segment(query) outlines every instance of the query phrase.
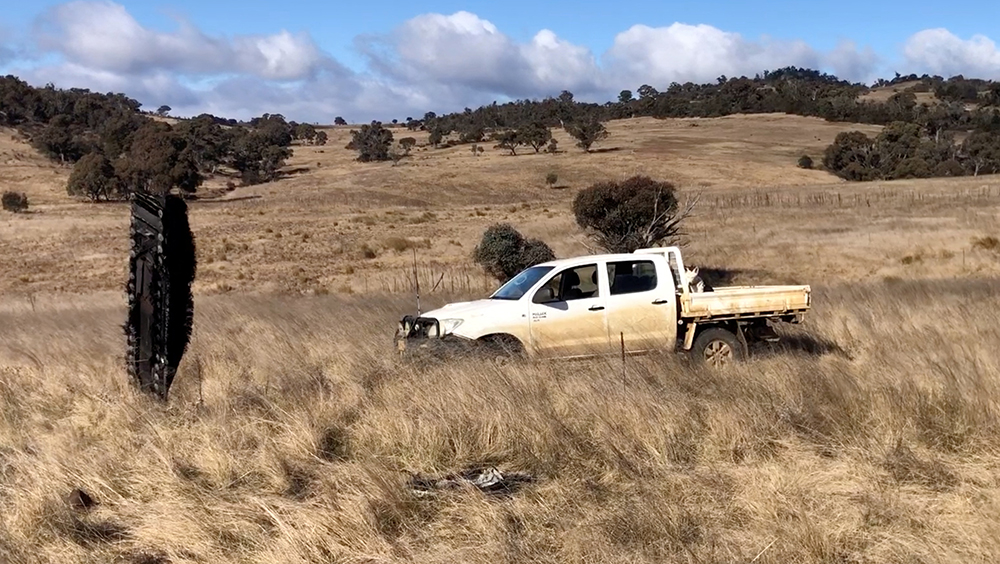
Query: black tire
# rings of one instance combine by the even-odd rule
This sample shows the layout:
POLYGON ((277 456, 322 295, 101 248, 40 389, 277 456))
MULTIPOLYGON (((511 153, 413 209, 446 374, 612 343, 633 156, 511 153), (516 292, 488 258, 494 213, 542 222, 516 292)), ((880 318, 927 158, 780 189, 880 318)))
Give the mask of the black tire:
POLYGON ((481 339, 481 352, 485 358, 494 364, 500 366, 507 365, 525 358, 525 351, 523 346, 518 339, 510 335, 493 335, 481 339))
POLYGON ((724 369, 743 361, 745 357, 744 349, 736 335, 729 330, 717 327, 713 327, 702 331, 696 338, 690 351, 690 356, 695 365, 716 369, 724 369))
POLYGON ((132 201, 130 276, 127 286, 129 311, 124 328, 127 337, 129 370, 140 388, 165 400, 178 366, 190 340, 193 318, 193 301, 191 286, 196 273, 195 245, 188 221, 186 204, 180 197, 172 195, 154 195, 136 193, 132 201))

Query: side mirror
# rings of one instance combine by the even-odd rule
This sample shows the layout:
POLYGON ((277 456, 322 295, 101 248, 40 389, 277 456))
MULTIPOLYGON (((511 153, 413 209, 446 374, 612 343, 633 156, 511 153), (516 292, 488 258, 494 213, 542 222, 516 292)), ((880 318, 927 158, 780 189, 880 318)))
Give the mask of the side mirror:
POLYGON ((537 291, 532 301, 537 304, 541 304, 550 302, 555 301, 555 295, 553 289, 550 287, 543 287, 537 291))

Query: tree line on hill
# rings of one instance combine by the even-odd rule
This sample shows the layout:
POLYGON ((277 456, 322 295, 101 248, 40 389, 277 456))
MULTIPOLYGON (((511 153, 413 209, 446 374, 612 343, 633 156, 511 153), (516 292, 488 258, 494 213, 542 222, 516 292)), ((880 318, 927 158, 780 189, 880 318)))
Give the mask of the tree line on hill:
MULTIPOLYGON (((665 118, 717 117, 739 113, 782 113, 818 117, 831 121, 885 125, 885 130, 873 139, 859 131, 843 133, 824 151, 823 166, 846 180, 865 180, 974 175, 1000 172, 1000 82, 954 76, 948 79, 937 76, 898 75, 891 80, 879 80, 874 86, 896 90, 884 101, 866 97, 871 88, 813 70, 788 67, 754 77, 720 78, 714 84, 672 83, 663 93, 645 84, 635 94, 624 89, 615 102, 592 104, 575 102, 570 91, 541 101, 521 100, 440 116, 428 112, 422 120, 407 120, 406 127, 429 130, 431 143, 436 144, 449 135, 458 135, 451 143, 478 142, 486 138, 500 139, 499 147, 513 150, 518 143, 530 146, 533 133, 541 128, 562 126, 581 141, 581 147, 589 148, 591 130, 604 137, 607 132, 594 126, 610 119, 641 117, 665 118), (918 93, 932 92, 937 101, 918 103, 918 93)), ((811 163, 812 158, 804 157, 802 162, 811 163)))
MULTIPOLYGON (((327 142, 327 134, 311 125, 286 121, 282 115, 267 114, 244 123, 205 114, 172 125, 142 113, 140 103, 122 94, 101 94, 82 89, 35 88, 12 76, 0 77, 0 126, 14 127, 40 152, 54 160, 75 166, 66 188, 71 195, 85 196, 95 201, 127 198, 132 191, 165 191, 175 187, 188 194, 194 193, 208 175, 225 170, 248 185, 274 179, 291 153, 292 140, 321 145, 327 142)), ((158 113, 166 114, 162 106, 158 113)))
MULTIPOLYGON (((774 112, 888 126, 875 139, 859 132, 842 133, 823 155, 823 166, 849 181, 1000 172, 1000 83, 986 80, 909 75, 875 83, 897 91, 883 101, 864 96, 872 89, 819 71, 789 67, 751 77, 719 78, 714 84, 672 83, 663 92, 647 84, 635 91, 623 90, 616 100, 602 104, 577 102, 569 91, 539 100, 517 100, 439 116, 429 111, 421 119, 407 118, 400 125, 411 130, 426 130, 432 147, 471 144, 476 155, 482 151, 479 144, 488 141, 515 156, 519 150, 557 152, 551 129, 562 126, 585 152, 608 135, 604 121, 635 117, 716 117, 739 113, 774 112), (936 101, 918 103, 918 93, 933 92, 936 101)), ((140 103, 122 94, 101 94, 82 89, 35 88, 12 76, 0 78, 0 125, 17 128, 39 151, 57 161, 75 165, 67 191, 96 200, 126 198, 132 190, 165 190, 174 187, 192 194, 208 175, 223 173, 250 184, 274 180, 291 152, 292 141, 322 145, 328 141, 326 132, 269 113, 245 122, 205 114, 170 125, 163 120, 170 107, 162 106, 156 112, 142 112, 140 103)), ((357 150, 361 161, 400 160, 417 144, 412 136, 395 141, 391 129, 375 121, 353 132, 349 149, 357 150)), ((347 124, 339 115, 335 124, 347 124)))
MULTIPOLYGON (((516 156, 518 148, 527 147, 539 154, 543 149, 547 153, 558 153, 558 143, 553 137, 551 129, 540 121, 529 121, 515 128, 492 130, 494 131, 479 130, 474 134, 461 134, 458 139, 443 140, 443 136, 432 133, 429 137, 429 142, 434 148, 447 147, 463 144, 471 144, 471 152, 478 157, 484 150, 479 143, 487 139, 496 142, 494 148, 501 149, 509 152, 511 156, 516 156)), ((405 137, 396 142, 392 130, 378 121, 374 121, 369 124, 362 125, 359 130, 351 130, 352 139, 344 148, 358 152, 357 160, 363 162, 385 161, 390 160, 397 161, 409 155, 416 142, 415 137, 405 137)), ((565 125, 566 131, 577 140, 577 146, 589 153, 593 144, 609 135, 603 123, 596 120, 578 122, 565 125)))
MULTIPOLYGON (((887 126, 875 139, 856 131, 843 134, 824 152, 822 163, 828 170, 847 180, 863 180, 972 175, 1000 172, 1000 82, 954 76, 947 79, 937 76, 897 75, 891 80, 880 79, 874 86, 895 90, 885 101, 864 96, 873 90, 863 84, 851 83, 818 71, 789 67, 751 77, 721 78, 710 84, 672 83, 664 92, 645 84, 635 92, 623 90, 616 101, 600 104, 576 102, 571 91, 540 100, 519 100, 443 115, 427 112, 422 119, 407 118, 403 123, 408 129, 429 131, 429 143, 435 147, 471 143, 475 152, 479 144, 489 139, 515 156, 519 147, 556 152, 550 128, 563 127, 585 151, 608 134, 602 123, 608 120, 637 117, 670 118, 717 117, 739 113, 781 113, 819 117, 830 121, 863 123, 887 126), (918 93, 934 93, 935 101, 918 103, 918 93)), ((375 130, 391 144, 393 136, 377 122, 357 133, 363 137, 375 130)), ((812 159, 804 155, 800 162, 812 167, 812 159)), ((348 148, 365 146, 356 142, 348 148)), ((362 160, 380 160, 363 156, 362 160)))
POLYGON ((863 84, 851 83, 818 71, 789 67, 763 73, 753 78, 723 76, 709 84, 671 83, 664 92, 645 84, 635 91, 623 90, 617 100, 601 104, 576 102, 571 92, 565 91, 558 96, 537 100, 518 100, 502 104, 493 104, 439 116, 430 111, 421 119, 408 119, 404 124, 411 129, 423 128, 431 133, 431 142, 453 133, 467 139, 481 140, 488 131, 515 129, 527 123, 540 123, 548 127, 564 127, 569 124, 637 117, 670 118, 717 117, 734 114, 779 113, 818 117, 835 121, 885 125, 897 121, 919 123, 931 129, 975 129, 1000 131, 1000 83, 957 76, 949 79, 933 76, 898 77, 891 82, 882 82, 886 87, 915 81, 883 102, 863 97, 872 90, 863 84), (934 91, 941 103, 917 104, 916 93, 934 91), (969 102, 976 102, 976 108, 966 107, 969 102))

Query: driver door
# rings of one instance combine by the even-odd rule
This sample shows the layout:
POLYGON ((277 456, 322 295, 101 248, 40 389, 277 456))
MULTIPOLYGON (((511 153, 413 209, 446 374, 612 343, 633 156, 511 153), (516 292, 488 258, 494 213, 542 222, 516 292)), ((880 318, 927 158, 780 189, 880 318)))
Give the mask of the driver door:
POLYGON ((600 275, 599 263, 569 267, 554 274, 532 297, 530 309, 530 329, 531 345, 537 355, 545 357, 566 357, 587 356, 606 353, 609 349, 606 310, 607 289, 606 282, 600 275))

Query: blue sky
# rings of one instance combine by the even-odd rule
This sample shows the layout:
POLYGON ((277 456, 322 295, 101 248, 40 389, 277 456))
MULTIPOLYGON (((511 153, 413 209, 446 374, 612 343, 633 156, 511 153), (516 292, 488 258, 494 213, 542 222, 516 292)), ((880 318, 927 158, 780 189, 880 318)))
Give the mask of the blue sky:
POLYGON ((8 5, 0 14, 0 71, 15 74, 33 83, 126 92, 148 106, 171 105, 176 113, 190 115, 204 111, 240 118, 278 111, 293 119, 325 122, 340 114, 356 121, 453 110, 497 100, 552 95, 569 88, 581 99, 605 101, 624 88, 634 89, 645 82, 661 88, 673 81, 710 81, 720 74, 749 74, 790 64, 824 69, 858 82, 891 76, 894 71, 1000 78, 1000 2, 966 1, 960 10, 929 3, 889 1, 793 2, 588 2, 512 0, 473 4, 450 1, 308 2, 170 0, 161 2, 90 0, 63 2, 39 0, 8 5))

